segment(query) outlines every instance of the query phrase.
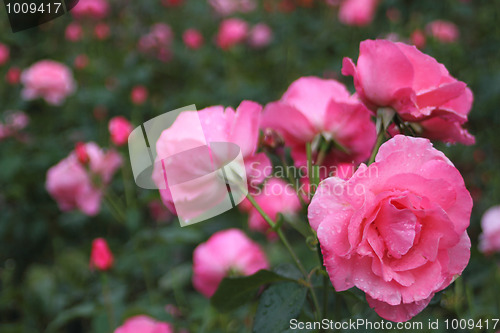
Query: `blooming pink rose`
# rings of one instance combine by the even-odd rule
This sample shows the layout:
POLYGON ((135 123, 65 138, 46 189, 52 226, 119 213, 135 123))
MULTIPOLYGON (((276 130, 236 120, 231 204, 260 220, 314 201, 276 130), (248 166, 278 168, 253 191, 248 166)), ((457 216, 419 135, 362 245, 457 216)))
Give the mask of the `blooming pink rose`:
POLYGON ((4 44, 0 43, 0 66, 4 65, 9 59, 10 56, 10 52, 9 47, 4 44))
POLYGON ((111 119, 109 123, 108 127, 111 137, 113 143, 118 146, 122 146, 128 142, 128 138, 133 129, 132 125, 125 117, 121 116, 116 116, 111 119))
MULTIPOLYGON (((275 221, 277 217, 278 213, 288 216, 294 215, 300 211, 301 205, 295 189, 293 186, 278 178, 270 178, 265 184, 262 189, 260 189, 254 195, 255 200, 268 216, 275 221)), ((249 229, 265 233, 269 231, 270 227, 259 212, 248 202, 242 206, 242 209, 249 212, 249 229)))
POLYGON ((370 113, 362 103, 348 92, 344 85, 337 81, 323 79, 316 77, 302 77, 292 83, 280 100, 266 105, 262 121, 262 128, 272 128, 282 135, 286 144, 291 147, 292 156, 297 166, 307 166, 306 143, 316 141, 321 137, 334 141, 343 148, 332 148, 325 159, 326 164, 333 165, 342 162, 354 162, 359 163, 369 158, 376 139, 376 132, 375 125, 371 120, 370 113))
MULTIPOLYGON (((262 182, 272 171, 270 161, 264 153, 256 153, 258 143, 261 106, 255 102, 243 101, 236 110, 230 107, 214 106, 197 111, 185 111, 180 114, 170 128, 163 131, 156 144, 157 160, 162 161, 178 154, 184 153, 213 142, 227 142, 236 144, 240 149, 244 161, 248 183, 262 182), (200 129, 192 127, 198 123, 202 125, 200 129)), ((182 194, 186 198, 181 202, 177 201, 175 205, 182 205, 183 201, 194 215, 198 214, 195 208, 204 209, 204 204, 194 208, 191 203, 206 199, 209 206, 220 198, 225 198, 227 194, 227 188, 219 188, 218 183, 209 177, 195 187, 182 194), (211 196, 206 195, 211 192, 211 196)), ((210 165, 200 160, 198 154, 183 155, 185 160, 180 171, 182 178, 201 178, 201 174, 213 173, 210 165)), ((168 208, 175 212, 172 195, 168 187, 162 186, 166 180, 165 171, 161 163, 155 163, 155 169, 153 175, 154 181, 158 186, 163 201, 168 208)), ((212 154, 216 153, 212 149, 212 154)))
POLYGON ((138 85, 133 87, 130 97, 132 102, 137 105, 141 105, 145 103, 148 97, 148 92, 147 88, 141 85, 138 85))
POLYGON ((374 17, 378 1, 379 0, 346 0, 341 3, 339 11, 339 20, 344 24, 354 26, 365 26, 371 23, 374 17))
POLYGON ((165 322, 161 322, 154 319, 145 315, 139 315, 130 318, 126 320, 124 324, 116 329, 113 333, 174 333, 173 327, 169 324, 165 322))
POLYGON ((228 15, 232 14, 236 12, 248 12, 253 11, 256 7, 255 0, 208 0, 213 9, 220 15, 228 15))
POLYGON ((205 243, 198 245, 193 254, 193 284, 194 288, 207 297, 211 297, 215 292, 223 278, 230 275, 251 275, 262 269, 267 269, 269 266, 266 256, 258 244, 249 239, 240 229, 229 229, 214 233, 205 243))
POLYGON ((494 252, 500 252, 500 206, 494 206, 486 211, 482 218, 481 224, 483 232, 479 237, 479 247, 480 251, 486 254, 490 254, 494 252))
POLYGON ((109 11, 109 3, 105 0, 79 0, 77 4, 71 11, 72 15, 76 18, 80 19, 81 18, 91 18, 97 20, 103 19, 108 15, 109 11))
POLYGON ((449 43, 456 42, 460 35, 458 28, 454 23, 448 21, 440 20, 436 20, 431 22, 427 25, 426 30, 434 37, 440 41, 444 43, 449 43))
POLYGON ((112 267, 114 260, 113 254, 111 252, 105 239, 101 238, 93 239, 90 261, 90 269, 97 269, 103 271, 108 270, 112 267))
POLYGON ((244 21, 240 19, 236 18, 231 18, 225 20, 221 22, 218 33, 216 38, 216 42, 218 46, 222 49, 226 50, 242 42, 246 39, 248 32, 248 24, 244 21))
POLYGON ((41 60, 22 72, 21 76, 21 80, 24 85, 24 88, 22 94, 23 99, 30 100, 40 97, 46 100, 48 104, 57 105, 61 105, 67 96, 75 91, 76 85, 71 72, 67 66, 57 62, 49 60, 41 60))
POLYGON ((198 30, 194 29, 187 29, 183 34, 183 39, 184 43, 188 48, 193 49, 195 50, 200 48, 203 44, 204 40, 202 35, 198 30))
POLYGON ((252 27, 249 33, 248 37, 248 41, 249 45, 255 48, 262 48, 268 45, 271 41, 273 37, 273 34, 271 29, 268 25, 263 23, 259 23, 252 27))
POLYGON ((122 163, 120 155, 114 151, 103 152, 95 143, 91 142, 84 145, 88 158, 88 166, 84 166, 79 160, 79 156, 75 150, 70 155, 48 170, 46 182, 46 188, 49 193, 56 201, 59 207, 63 211, 67 211, 77 209, 88 215, 92 216, 97 214, 100 208, 100 203, 102 195, 102 187, 110 182, 112 176, 122 163), (93 178, 98 180, 98 184, 93 184, 93 178))
POLYGON ((452 143, 459 142, 465 144, 473 144, 475 140, 462 126, 467 120, 467 116, 472 106, 473 96, 471 91, 464 82, 458 81, 450 75, 444 66, 431 57, 421 52, 413 46, 402 43, 396 43, 385 40, 365 40, 360 45, 360 53, 356 67, 351 59, 344 58, 342 74, 353 76, 357 93, 369 108, 375 110, 379 107, 392 107, 404 121, 413 122, 418 122, 420 134, 431 139, 440 140, 452 143))
POLYGON ((323 254, 324 262, 334 288, 339 292, 355 286, 365 292, 368 303, 383 318, 398 322, 408 320, 424 309, 435 293, 447 287, 466 268, 470 255, 470 240, 465 229, 469 226, 472 204, 472 199, 459 172, 444 154, 433 148, 428 139, 408 137, 398 135, 381 146, 374 163, 369 166, 362 164, 348 181, 332 176, 321 183, 308 209, 308 217, 312 228, 316 230, 323 254))
POLYGON ((65 38, 70 41, 75 42, 80 40, 83 36, 83 30, 80 24, 75 22, 74 23, 70 23, 66 28, 65 33, 65 38))

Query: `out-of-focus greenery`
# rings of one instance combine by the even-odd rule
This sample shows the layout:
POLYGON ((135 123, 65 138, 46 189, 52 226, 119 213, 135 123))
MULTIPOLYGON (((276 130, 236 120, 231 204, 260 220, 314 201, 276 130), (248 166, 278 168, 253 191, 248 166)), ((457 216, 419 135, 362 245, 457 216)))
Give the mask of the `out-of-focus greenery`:
MULTIPOLYGON (((148 210, 148 203, 159 198, 157 191, 140 190, 127 175, 116 174, 112 187, 123 202, 125 183, 133 188, 133 198, 126 207, 126 221, 118 224, 105 204, 97 217, 88 217, 77 212, 61 213, 44 188, 46 171, 73 150, 76 141, 94 141, 105 148, 110 146, 107 122, 111 116, 124 115, 137 125, 159 114, 187 105, 196 104, 198 109, 217 104, 236 106, 244 99, 254 100, 263 104, 278 99, 292 81, 302 76, 315 75, 339 79, 352 89, 352 79, 339 74, 343 57, 357 58, 359 44, 362 40, 396 34, 403 40, 408 39, 412 31, 436 19, 447 19, 458 25, 461 35, 458 43, 443 44, 429 36, 424 51, 445 65, 453 76, 467 83, 474 92, 475 102, 469 118, 469 130, 476 136, 477 144, 471 147, 436 145, 449 156, 462 173, 474 199, 474 209, 469 232, 472 242, 471 262, 458 282, 435 297, 431 305, 413 320, 427 323, 428 318, 498 318, 500 314, 500 272, 493 257, 486 258, 476 250, 481 216, 488 207, 500 203, 500 142, 497 138, 500 124, 500 0, 475 0, 468 2, 453 0, 382 0, 372 25, 362 28, 345 26, 338 22, 336 9, 316 0, 310 8, 297 7, 293 12, 267 12, 260 3, 256 11, 237 15, 251 24, 265 22, 273 28, 274 39, 268 47, 256 50, 243 44, 224 52, 213 42, 220 20, 204 0, 186 0, 181 6, 165 8, 157 1, 111 1, 112 13, 105 21, 111 28, 110 38, 101 41, 93 37, 93 22, 84 22, 85 37, 80 42, 70 42, 64 39, 65 27, 74 20, 69 14, 39 27, 18 33, 11 33, 5 11, 0 14, 0 41, 10 47, 10 61, 0 68, 1 80, 10 66, 26 68, 40 59, 53 59, 72 67, 76 55, 86 54, 90 61, 86 69, 72 69, 79 88, 61 107, 50 106, 41 100, 26 102, 20 98, 21 85, 0 84, 0 110, 24 110, 32 120, 25 131, 30 139, 25 143, 10 138, 0 142, 0 332, 110 332, 132 314, 144 313, 194 332, 249 332, 257 306, 255 302, 228 313, 219 313, 191 285, 192 250, 217 230, 234 226, 247 230, 246 217, 234 210, 205 222, 181 229, 176 221, 155 223, 148 210), (170 25, 174 32, 171 61, 165 63, 137 51, 137 42, 158 21, 170 25), (88 264, 91 242, 94 237, 106 237, 115 256, 117 264, 105 275, 90 271, 88 264), (204 34, 205 44, 198 51, 187 49, 182 42, 182 31, 195 27, 204 34), (139 106, 130 103, 130 90, 137 84, 146 86, 150 95, 146 104, 139 106), (104 278, 108 286, 113 315, 110 325, 103 290, 104 278), (399 9, 400 19, 391 22, 385 14, 389 8, 399 9), (165 311, 166 304, 173 304, 181 310, 181 316, 173 316, 165 311), (107 109, 107 114, 101 121, 94 118, 95 107, 107 109)), ((338 294, 330 303, 329 319, 350 318, 379 319, 357 295, 338 294)), ((262 242, 273 266, 290 260, 279 243, 268 243, 262 235, 249 232, 252 237, 262 242)), ((289 235, 310 269, 318 264, 300 237, 291 231, 289 235)), ((126 148, 120 151, 128 158, 126 148)))

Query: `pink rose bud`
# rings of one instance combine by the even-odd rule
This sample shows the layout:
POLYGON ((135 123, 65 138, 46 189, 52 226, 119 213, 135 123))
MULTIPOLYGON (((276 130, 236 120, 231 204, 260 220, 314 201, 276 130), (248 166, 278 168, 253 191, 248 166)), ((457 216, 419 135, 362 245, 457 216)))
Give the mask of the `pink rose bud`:
POLYGON ((370 24, 373 20, 377 6, 378 0, 346 0, 341 3, 339 11, 339 20, 344 24, 354 26, 365 26, 370 24))
POLYGON ((98 40, 103 40, 109 37, 110 33, 110 26, 104 23, 99 23, 95 26, 94 30, 94 34, 95 36, 98 40))
POLYGON ((134 104, 139 105, 145 103, 148 97, 148 91, 145 86, 140 85, 134 86, 131 92, 131 100, 134 104))
POLYGON ((80 54, 75 58, 74 63, 75 68, 80 69, 84 69, 89 64, 89 60, 88 56, 84 54, 80 54))
POLYGON ((103 19, 108 15, 109 11, 109 3, 105 0, 79 0, 76 6, 71 10, 71 14, 78 19, 85 18, 89 18, 97 20, 103 19))
POLYGON ((183 34, 183 39, 184 43, 188 48, 193 49, 195 50, 200 48, 203 44, 204 40, 202 35, 198 30, 194 29, 187 29, 183 34))
POLYGON ((455 42, 459 39, 460 33, 458 27, 453 23, 448 21, 440 20, 436 20, 428 24, 426 28, 427 32, 440 41, 444 43, 450 43, 455 42))
POLYGON ((354 79, 354 84, 358 95, 368 107, 374 111, 382 107, 393 108, 404 121, 415 123, 417 133, 430 139, 453 143, 473 144, 476 140, 463 127, 472 106, 473 98, 472 92, 464 82, 459 81, 450 75, 446 68, 432 57, 421 52, 415 46, 383 40, 366 40, 361 43, 357 66, 348 58, 344 58, 342 71, 343 75, 351 75, 354 79))
POLYGON ((349 180, 331 177, 321 182, 308 208, 308 217, 310 225, 317 233, 327 271, 337 293, 355 287, 365 292, 368 303, 383 319, 399 322, 408 321, 424 309, 436 293, 448 287, 456 277, 460 275, 469 262, 471 244, 466 230, 469 225, 473 201, 460 173, 443 153, 434 148, 428 139, 397 135, 381 146, 373 164, 367 166, 362 163, 349 180))
POLYGON ((9 47, 4 44, 0 43, 0 66, 4 65, 9 59, 10 56, 10 52, 9 47))
POLYGON ((21 76, 21 80, 24 85, 24 89, 22 91, 22 97, 26 100, 32 100, 40 97, 46 100, 46 102, 52 105, 60 105, 63 103, 67 96, 74 92, 76 88, 76 84, 69 68, 63 64, 50 60, 41 60, 22 72, 21 76))
POLYGON ((19 83, 20 81, 21 73, 21 69, 20 69, 17 67, 11 67, 7 72, 5 78, 8 83, 12 85, 15 85, 19 83))
POLYGON ((422 30, 417 29, 411 34, 410 39, 413 45, 414 45, 419 49, 421 49, 425 47, 426 43, 426 39, 425 35, 422 30))
POLYGON ((246 39, 248 32, 248 24, 244 21, 240 19, 236 18, 231 18, 223 21, 220 25, 216 40, 217 45, 223 50, 227 50, 238 44, 242 42, 246 39))
POLYGON ((249 33, 248 40, 249 45, 255 48, 262 48, 268 45, 271 41, 273 37, 272 30, 268 25, 263 23, 259 23, 252 28, 249 33))
POLYGON ((70 23, 67 27, 65 31, 65 35, 66 39, 73 42, 81 40, 83 36, 83 30, 80 24, 78 23, 70 23))
POLYGON ((262 269, 267 269, 269 265, 265 254, 257 243, 248 238, 240 229, 229 229, 214 233, 205 243, 198 245, 194 251, 193 258, 193 284, 194 288, 207 297, 211 297, 215 292, 223 278, 231 274, 246 276, 251 275, 262 269))
POLYGON ((500 252, 500 206, 494 206, 486 211, 481 220, 482 233, 479 237, 479 247, 480 251, 486 254, 491 254, 495 252, 500 252))
POLYGON ((174 333, 174 329, 169 323, 163 322, 158 321, 152 318, 145 315, 140 315, 129 318, 125 321, 123 325, 117 328, 113 333, 174 333))
POLYGON ((113 265, 114 260, 113 255, 111 252, 105 239, 101 238, 96 238, 92 243, 92 248, 90 260, 90 269, 97 269, 103 271, 109 270, 113 265))
POLYGON ((75 152, 78 160, 82 165, 86 165, 89 161, 89 157, 86 150, 85 145, 85 144, 81 142, 77 142, 75 145, 75 152))
POLYGON ((117 146, 121 146, 127 143, 128 141, 129 134, 132 132, 133 128, 132 124, 123 116, 116 116, 111 119, 108 127, 111 137, 112 142, 117 146))

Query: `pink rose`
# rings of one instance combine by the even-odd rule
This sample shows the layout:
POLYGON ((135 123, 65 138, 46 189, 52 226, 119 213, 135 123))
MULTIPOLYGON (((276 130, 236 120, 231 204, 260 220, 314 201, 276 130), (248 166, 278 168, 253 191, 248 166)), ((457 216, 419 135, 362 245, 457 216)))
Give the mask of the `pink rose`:
POLYGON ((4 65, 9 59, 10 55, 10 51, 9 47, 4 44, 0 43, 0 66, 4 65))
POLYGON ((373 20, 377 6, 378 0, 346 0, 341 3, 339 11, 339 20, 344 24, 354 26, 365 26, 370 24, 373 20))
POLYGON ((410 37, 410 39, 413 45, 414 45, 419 49, 421 49, 425 47, 426 43, 426 39, 425 35, 421 30, 417 29, 415 30, 414 30, 410 37))
POLYGON ((76 85, 71 72, 67 66, 57 62, 49 60, 41 60, 22 72, 21 76, 21 80, 24 85, 24 88, 22 94, 23 99, 30 100, 40 97, 44 99, 51 105, 61 105, 67 96, 75 91, 76 85))
MULTIPOLYGON (((293 186, 278 178, 270 178, 265 184, 262 189, 258 189, 254 196, 255 200, 268 216, 275 221, 279 212, 280 214, 287 216, 292 216, 298 213, 301 208, 301 204, 293 186)), ((242 209, 249 212, 249 229, 265 233, 269 231, 270 227, 259 212, 247 201, 244 206, 242 204, 242 209)))
POLYGON ((87 55, 85 54, 80 54, 75 58, 74 63, 74 67, 77 69, 84 69, 89 63, 89 59, 87 55))
POLYGON ((200 48, 203 44, 204 40, 202 35, 198 30, 194 29, 187 29, 183 34, 183 40, 185 45, 189 48, 195 50, 200 48))
POLYGON ((11 67, 7 72, 5 78, 7 82, 11 85, 15 85, 19 83, 20 82, 21 74, 21 70, 17 67, 11 67))
POLYGON ((330 166, 342 162, 354 162, 359 163, 369 158, 376 139, 376 132, 375 125, 371 120, 371 114, 362 103, 348 92, 344 85, 337 81, 323 79, 316 77, 302 77, 292 83, 280 101, 269 103, 265 108, 261 127, 273 129, 283 136, 287 145, 291 147, 292 156, 297 166, 307 166, 306 143, 316 141, 322 138, 328 141, 334 141, 336 144, 327 155, 325 159, 326 164, 330 166))
POLYGON ((206 297, 210 297, 214 294, 223 278, 230 275, 244 276, 251 275, 262 269, 267 269, 269 266, 266 256, 258 244, 249 239, 240 229, 230 229, 221 231, 215 233, 204 243, 197 246, 193 254, 193 287, 206 297))
POLYGON ((483 232, 479 237, 479 247, 480 251, 486 254, 490 254, 494 252, 500 252, 500 206, 494 206, 486 211, 482 217, 481 224, 483 232))
POLYGON ((78 155, 76 151, 72 152, 70 155, 48 170, 46 182, 46 188, 49 193, 56 201, 59 207, 63 211, 67 211, 77 209, 90 216, 96 215, 100 208, 100 203, 102 195, 102 187, 110 182, 112 176, 120 166, 122 162, 120 155, 113 151, 103 152, 95 143, 91 142, 84 145, 88 160, 88 166, 82 164, 78 159, 82 157, 81 150, 78 155), (93 179, 97 180, 99 184, 93 184, 93 179))
POLYGON ((444 66, 431 57, 421 52, 413 46, 402 43, 396 43, 385 40, 365 40, 360 45, 360 53, 356 67, 351 59, 344 58, 342 74, 353 76, 357 93, 369 108, 375 110, 380 107, 390 107, 396 110, 403 121, 416 122, 416 130, 422 135, 428 138, 453 143, 473 144, 475 140, 462 126, 467 120, 467 116, 472 106, 473 96, 471 91, 464 82, 458 81, 450 75, 444 66))
POLYGON ((70 11, 74 17, 79 19, 84 18, 91 18, 97 20, 103 19, 108 15, 109 11, 109 3, 105 0, 79 0, 78 4, 70 11))
POLYGON ((116 116, 111 119, 108 126, 109 131, 111 136, 111 140, 115 145, 120 146, 124 145, 128 142, 128 138, 133 129, 132 125, 125 117, 121 116, 116 116))
POLYGON ((145 315, 139 315, 130 318, 126 320, 124 324, 116 329, 113 333, 174 333, 173 327, 169 324, 165 322, 161 322, 154 319, 145 315))
POLYGON ((109 270, 113 266, 114 258, 111 252, 105 239, 101 238, 93 239, 90 261, 90 269, 97 269, 101 271, 109 270))
POLYGON ((18 136, 19 132, 26 127, 30 123, 30 119, 28 115, 22 111, 7 111, 5 118, 5 123, 3 124, 0 120, 0 140, 13 136, 18 136))
POLYGON ((236 18, 231 18, 223 21, 220 25, 216 40, 217 45, 223 50, 227 50, 238 44, 242 42, 246 39, 248 32, 248 24, 244 21, 240 19, 236 18))
POLYGON ((155 23, 151 28, 149 33, 141 37, 138 43, 138 48, 140 52, 152 55, 158 59, 164 62, 169 61, 172 56, 170 49, 173 41, 174 35, 172 30, 170 26, 166 24, 162 23, 155 23))
POLYGON ((228 15, 232 14, 236 12, 248 12, 253 11, 256 7, 255 0, 208 0, 209 3, 216 12, 221 15, 228 15))
POLYGON ((65 34, 65 38, 70 41, 75 42, 80 40, 83 36, 83 30, 80 24, 78 23, 71 23, 66 27, 65 34))
POLYGON ((145 103, 148 97, 148 92, 147 88, 141 85, 138 85, 133 87, 130 97, 132 102, 133 103, 137 105, 141 105, 145 103))
MULTIPOLYGON (((213 142, 227 142, 236 144, 240 148, 246 170, 248 182, 252 183, 263 180, 271 171, 270 161, 264 153, 255 154, 258 143, 261 106, 255 102, 243 101, 235 111, 232 107, 213 106, 197 111, 185 111, 180 114, 170 128, 163 131, 156 144, 157 161, 163 161, 179 154, 195 151, 201 147, 213 142)), ((213 207, 213 202, 218 202, 227 196, 227 188, 219 188, 219 183, 215 181, 216 176, 213 172, 213 165, 208 165, 201 154, 194 153, 183 154, 179 169, 176 173, 179 179, 193 179, 198 178, 200 182, 196 187, 187 188, 182 191, 183 200, 176 201, 175 205, 188 215, 196 216, 200 210, 204 210, 208 207, 213 207), (207 177, 200 177, 200 175, 207 175, 207 177), (208 192, 212 196, 207 196, 208 192)), ((166 174, 161 162, 157 162, 155 166, 153 177, 155 182, 158 186, 163 201, 168 208, 175 212, 172 195, 168 185, 165 189, 166 174)), ((218 157, 219 151, 211 150, 212 158, 218 157)))
POLYGON ((259 23, 252 27, 249 33, 248 37, 248 41, 249 45, 255 48, 262 48, 268 45, 271 41, 273 37, 273 34, 271 29, 268 25, 263 23, 259 23))
POLYGON ((472 199, 459 172, 444 154, 433 148, 429 140, 398 135, 381 146, 374 163, 369 166, 362 164, 348 181, 335 177, 329 178, 321 183, 308 209, 308 217, 312 228, 316 230, 322 251, 325 265, 335 290, 342 291, 355 286, 365 292, 368 303, 383 318, 398 322, 408 320, 424 309, 435 293, 447 287, 466 268, 470 255, 470 242, 466 229, 469 225, 472 206, 472 199))
POLYGON ((99 40, 104 40, 109 37, 110 33, 110 28, 108 24, 104 23, 99 23, 95 25, 94 30, 94 36, 99 40))
POLYGON ((431 22, 427 25, 426 30, 434 37, 440 41, 444 43, 452 43, 457 41, 460 35, 458 28, 454 23, 448 21, 440 20, 436 20, 431 22))

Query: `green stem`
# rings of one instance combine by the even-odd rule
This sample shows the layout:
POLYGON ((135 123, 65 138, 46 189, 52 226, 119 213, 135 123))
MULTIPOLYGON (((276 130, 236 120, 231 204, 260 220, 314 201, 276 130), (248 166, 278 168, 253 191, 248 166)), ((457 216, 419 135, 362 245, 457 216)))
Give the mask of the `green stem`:
POLYGON ((106 273, 102 271, 101 276, 102 290, 103 294, 103 298, 107 312, 108 322, 110 326, 110 331, 114 329, 115 327, 115 321, 113 305, 110 296, 110 292, 106 273))
POLYGON ((122 205, 119 204, 118 199, 109 188, 104 192, 104 197, 114 216, 119 222, 124 223, 126 220, 126 216, 124 212, 125 210, 122 205))
POLYGON ((301 188, 297 186, 297 179, 296 179, 290 174, 288 170, 289 166, 284 157, 282 157, 281 160, 282 164, 286 171, 286 175, 288 180, 294 188, 301 203, 303 207, 306 207, 307 205, 304 200, 303 194, 304 196, 304 194, 301 188))
POLYGON ((377 136, 377 140, 375 146, 373 150, 369 161, 368 164, 369 165, 373 163, 380 147, 384 141, 385 135, 385 134, 384 130, 380 130, 377 136))

